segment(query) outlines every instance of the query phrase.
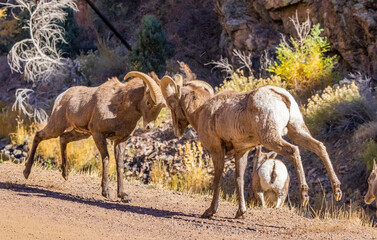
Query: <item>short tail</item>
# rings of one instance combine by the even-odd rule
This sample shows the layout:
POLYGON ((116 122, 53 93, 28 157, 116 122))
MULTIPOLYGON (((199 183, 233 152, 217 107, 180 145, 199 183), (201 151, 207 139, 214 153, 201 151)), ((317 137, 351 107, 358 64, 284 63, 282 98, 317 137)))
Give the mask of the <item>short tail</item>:
POLYGON ((277 177, 276 168, 276 162, 274 161, 273 169, 272 170, 270 180, 270 184, 273 184, 275 181, 277 177))

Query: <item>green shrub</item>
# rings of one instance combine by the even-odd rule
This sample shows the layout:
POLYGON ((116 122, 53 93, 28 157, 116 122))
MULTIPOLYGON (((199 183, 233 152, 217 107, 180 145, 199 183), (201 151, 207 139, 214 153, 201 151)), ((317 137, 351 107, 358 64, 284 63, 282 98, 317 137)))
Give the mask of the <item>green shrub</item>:
POLYGON ((276 50, 278 61, 273 63, 268 70, 276 74, 286 81, 289 88, 293 90, 303 97, 310 96, 314 91, 334 83, 334 79, 336 75, 332 72, 334 66, 337 62, 337 57, 335 56, 329 57, 324 54, 330 50, 330 46, 326 38, 321 36, 323 29, 321 29, 319 24, 313 26, 306 34, 300 34, 299 31, 306 27, 310 26, 309 20, 300 25, 297 19, 296 20, 292 19, 297 31, 299 38, 295 39, 291 36, 289 43, 285 40, 280 43, 276 50))
POLYGON ((67 15, 66 19, 63 24, 61 24, 64 29, 65 29, 64 38, 66 42, 67 43, 60 43, 58 44, 58 48, 66 55, 75 56, 80 53, 79 52, 79 44, 77 41, 79 34, 79 28, 74 17, 74 15, 73 10, 69 8, 70 9, 65 9, 67 15))
POLYGON ((133 50, 131 56, 131 69, 138 70, 144 72, 150 72, 154 71, 157 75, 161 76, 165 72, 166 68, 166 61, 170 52, 167 39, 162 29, 161 23, 157 19, 154 15, 145 15, 142 20, 141 26, 137 33, 137 42, 136 46, 133 50))
POLYGON ((371 121, 375 115, 375 107, 363 97, 360 94, 357 86, 353 83, 339 87, 327 87, 322 93, 314 95, 309 99, 307 104, 302 110, 306 123, 313 134, 326 138, 352 131, 358 128, 359 125, 371 121))
POLYGON ((102 39, 98 39, 98 50, 94 51, 90 51, 86 54, 82 53, 78 56, 76 60, 80 63, 80 70, 84 77, 86 78, 88 86, 95 86, 100 84, 106 81, 110 77, 116 76, 122 80, 128 68, 127 65, 127 56, 119 56, 115 50, 116 49, 111 49, 106 45, 102 39))
MULTIPOLYGON (((21 12, 17 14, 17 19, 13 18, 12 14, 4 15, 3 14, 3 18, 0 18, 0 55, 3 53, 8 53, 9 51, 15 43, 29 36, 27 29, 23 29, 22 27, 24 22, 29 18, 28 13, 26 10, 25 12, 21 12)), ((1 13, 5 14, 5 11, 1 13)))
POLYGON ((371 139, 366 142, 365 142, 363 147, 363 151, 360 152, 360 157, 364 160, 366 164, 367 170, 372 170, 373 166, 373 162, 376 158, 377 160, 377 143, 372 139, 371 139))

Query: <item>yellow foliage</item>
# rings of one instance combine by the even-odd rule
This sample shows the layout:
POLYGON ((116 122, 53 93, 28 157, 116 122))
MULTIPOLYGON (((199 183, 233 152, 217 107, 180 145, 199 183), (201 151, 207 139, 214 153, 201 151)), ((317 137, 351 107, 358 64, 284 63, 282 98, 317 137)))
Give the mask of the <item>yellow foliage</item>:
POLYGON ((268 85, 279 86, 277 87, 287 88, 287 86, 285 82, 281 80, 282 79, 278 76, 271 76, 270 78, 264 79, 262 78, 256 79, 251 76, 247 77, 245 76, 243 71, 238 69, 238 70, 231 75, 230 80, 224 80, 222 84, 220 84, 220 87, 216 87, 216 91, 219 92, 232 90, 231 91, 243 92, 253 90, 260 87, 268 85))
POLYGON ((5 7, 4 9, 0 9, 0 19, 7 16, 6 11, 7 10, 5 7))
POLYGON ((277 58, 279 61, 270 66, 268 70, 276 74, 286 81, 289 88, 306 95, 319 87, 328 85, 332 83, 333 77, 332 69, 337 62, 336 56, 326 58, 325 53, 329 51, 330 46, 326 38, 320 36, 323 30, 320 28, 319 24, 312 26, 310 34, 305 37, 301 42, 290 37, 290 45, 285 41, 282 42, 277 49, 276 53, 278 54, 277 58))
POLYGON ((352 84, 340 86, 328 87, 321 93, 315 95, 308 99, 308 102, 306 106, 302 108, 302 112, 305 118, 305 121, 312 133, 317 134, 320 132, 324 133, 323 137, 330 137, 332 134, 343 133, 354 130, 358 125, 372 120, 375 113, 372 103, 368 103, 365 98, 360 95, 358 87, 353 82, 352 84))
MULTIPOLYGON (((96 146, 91 136, 90 138, 69 143, 67 147, 67 159, 70 169, 74 171, 79 172, 101 175, 102 169, 102 162, 96 146)), ((38 125, 34 123, 28 126, 25 125, 23 120, 17 117, 17 125, 16 132, 10 134, 10 137, 13 144, 22 144, 26 140, 28 143, 30 149, 32 146, 32 141, 36 131, 43 128, 43 125, 38 125)), ((41 142, 37 149, 36 156, 40 156, 44 159, 54 159, 57 163, 61 163, 60 146, 58 138, 53 138, 41 142)), ((113 144, 109 144, 108 148, 110 157, 109 166, 109 175, 113 180, 116 176, 116 167, 113 146, 113 144)))
MULTIPOLYGON (((8 138, 10 133, 15 131, 17 127, 17 122, 16 124, 14 120, 17 116, 17 114, 15 111, 11 111, 10 108, 6 107, 0 107, 0 138, 8 138)), ((0 103, 1 105, 1 101, 0 103)))
POLYGON ((341 86, 332 87, 328 86, 322 93, 313 95, 308 101, 304 114, 308 116, 314 114, 319 111, 320 111, 324 108, 331 108, 334 104, 341 103, 345 101, 351 101, 360 100, 361 96, 359 92, 358 87, 354 83, 350 83, 352 84, 341 86))

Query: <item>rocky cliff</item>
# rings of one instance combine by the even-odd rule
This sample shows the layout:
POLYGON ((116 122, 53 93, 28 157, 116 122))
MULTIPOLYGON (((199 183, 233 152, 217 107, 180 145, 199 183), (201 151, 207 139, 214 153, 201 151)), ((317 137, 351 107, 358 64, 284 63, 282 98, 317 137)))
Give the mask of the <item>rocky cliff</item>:
POLYGON ((295 35, 295 30, 289 19, 297 13, 300 21, 305 20, 308 14, 313 24, 319 23, 324 30, 324 33, 330 43, 334 53, 340 56, 339 62, 344 72, 353 71, 359 71, 368 75, 377 80, 377 0, 356 0, 352 1, 336 0, 215 0, 215 10, 218 16, 223 29, 220 41, 220 47, 225 55, 230 56, 232 49, 235 48, 250 52, 252 56, 257 58, 262 54, 265 49, 272 49, 280 42, 281 34, 288 35, 295 35))

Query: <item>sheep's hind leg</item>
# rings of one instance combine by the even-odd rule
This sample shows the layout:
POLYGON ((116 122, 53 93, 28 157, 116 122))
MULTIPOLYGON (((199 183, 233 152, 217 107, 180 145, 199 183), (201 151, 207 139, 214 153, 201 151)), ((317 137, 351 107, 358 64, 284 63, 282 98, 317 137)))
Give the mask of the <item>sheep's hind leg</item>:
POLYGON ((115 143, 114 148, 115 157, 117 168, 117 195, 122 201, 127 203, 131 201, 131 200, 126 192, 125 193, 124 187, 124 183, 123 178, 124 174, 124 162, 122 158, 124 155, 123 151, 125 150, 124 142, 120 143, 115 143))
MULTIPOLYGON (((296 169, 296 172, 298 176, 298 180, 300 185, 301 195, 301 200, 302 206, 306 206, 307 205, 309 201, 308 190, 308 186, 306 182, 305 175, 298 147, 291 144, 282 139, 279 135, 276 135, 276 136, 272 142, 267 140, 261 143, 266 147, 266 148, 279 154, 286 157, 289 157, 293 163, 296 169)), ((271 136, 271 134, 268 135, 271 136)))
POLYGON ((66 152, 67 144, 73 141, 76 141, 88 138, 90 135, 88 134, 76 132, 75 130, 71 130, 73 131, 63 133, 60 137, 60 143, 61 153, 62 163, 61 167, 62 171, 62 175, 65 180, 68 180, 68 173, 69 175, 68 168, 66 152))
POLYGON ((313 152, 320 157, 326 168, 326 170, 329 175, 332 184, 333 194, 336 201, 340 200, 342 196, 342 192, 340 188, 340 182, 337 177, 334 170, 331 162, 325 147, 323 143, 313 138, 307 129, 305 125, 303 126, 305 127, 299 128, 292 126, 288 126, 288 136, 292 141, 308 150, 313 152))
POLYGON ((109 198, 109 191, 108 182, 109 184, 108 172, 109 156, 107 148, 107 144, 105 136, 101 133, 96 132, 92 134, 92 135, 98 149, 101 155, 103 168, 102 171, 102 194, 104 197, 109 198))
POLYGON ((48 124, 47 123, 46 127, 41 130, 37 131, 34 137, 32 147, 28 158, 25 164, 25 168, 23 172, 24 176, 27 180, 29 176, 31 171, 32 166, 34 162, 35 153, 38 146, 41 141, 50 139, 51 138, 55 138, 57 137, 64 132, 65 128, 65 126, 61 126, 61 127, 56 129, 50 126, 53 126, 48 124))
POLYGON ((239 218, 243 217, 244 213, 246 212, 246 208, 244 194, 244 175, 247 163, 247 154, 248 152, 244 153, 235 155, 236 174, 237 190, 238 196, 239 208, 236 214, 235 218, 239 218))

